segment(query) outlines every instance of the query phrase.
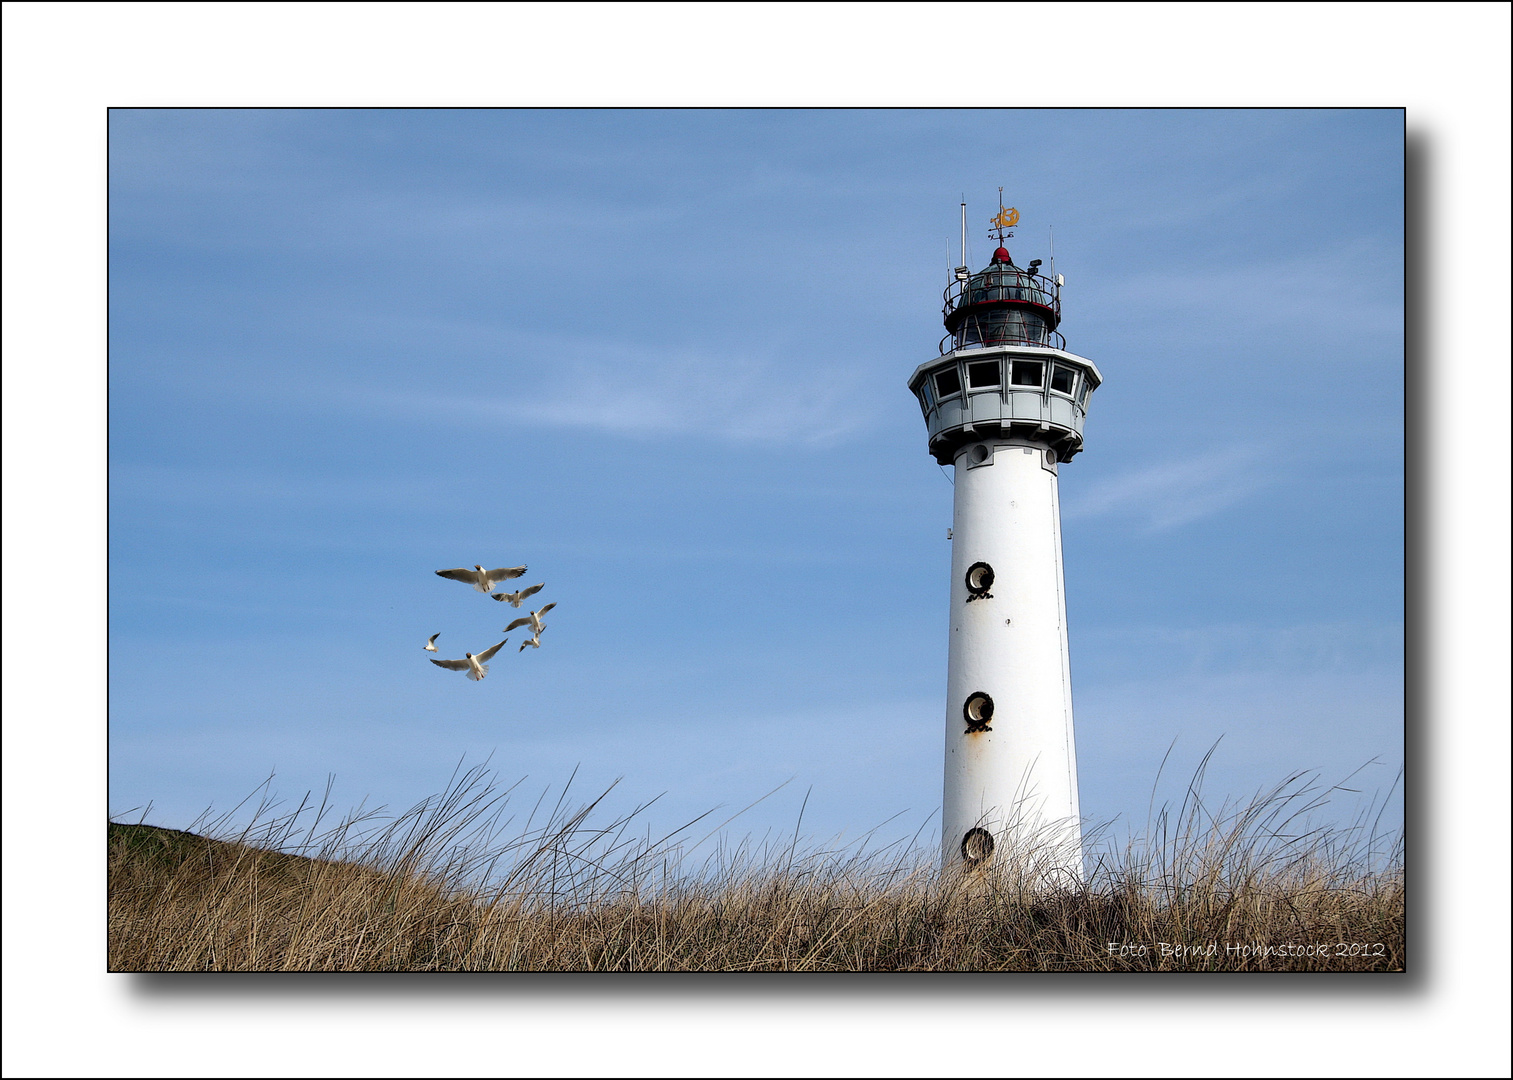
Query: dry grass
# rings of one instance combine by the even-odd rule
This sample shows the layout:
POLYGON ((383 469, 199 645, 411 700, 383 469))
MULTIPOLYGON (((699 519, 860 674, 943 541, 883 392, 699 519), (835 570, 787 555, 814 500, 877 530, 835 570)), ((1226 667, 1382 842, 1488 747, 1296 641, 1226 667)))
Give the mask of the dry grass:
POLYGON ((1200 798, 1201 768, 1179 810, 1156 813, 1145 838, 1094 854, 1087 884, 1054 890, 1037 884, 1033 850, 980 874, 941 877, 933 853, 914 846, 798 850, 798 845, 721 848, 699 863, 687 828, 663 839, 632 835, 640 810, 602 826, 592 824, 598 801, 569 811, 562 800, 544 816, 540 804, 513 836, 503 837, 510 798, 481 767, 455 777, 446 791, 385 824, 361 812, 328 826, 326 803, 280 815, 265 801, 242 830, 229 830, 230 815, 204 828, 219 839, 137 825, 109 825, 109 968, 114 971, 229 970, 839 971, 1070 970, 1402 971, 1406 962, 1402 839, 1383 845, 1372 827, 1309 830, 1304 824, 1327 796, 1299 775, 1241 807, 1209 813, 1200 798))

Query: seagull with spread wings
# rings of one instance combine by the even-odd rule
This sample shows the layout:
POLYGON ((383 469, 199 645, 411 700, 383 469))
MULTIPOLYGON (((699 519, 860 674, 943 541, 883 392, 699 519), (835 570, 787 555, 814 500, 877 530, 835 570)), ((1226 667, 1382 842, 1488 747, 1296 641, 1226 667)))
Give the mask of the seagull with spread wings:
POLYGON ((522 601, 540 591, 544 586, 544 582, 516 592, 510 593, 503 592, 491 594, 493 600, 507 602, 517 608, 522 607, 522 601))
POLYGON ((441 635, 438 633, 430 636, 427 642, 423 647, 425 651, 432 652, 437 652, 438 650, 435 644, 436 639, 441 635))
POLYGON ((480 681, 485 677, 489 669, 487 663, 507 643, 506 639, 480 654, 465 653, 465 659, 455 660, 446 660, 430 659, 431 663, 449 670, 466 672, 469 680, 480 681))
POLYGON ((538 636, 545 626, 540 617, 555 607, 555 601, 536 611, 531 612, 529 616, 523 617, 515 620, 505 628, 505 634, 516 628, 528 625, 534 634, 538 636))
POLYGON ((500 582, 519 577, 527 571, 526 565, 510 568, 503 568, 487 570, 480 564, 475 564, 473 569, 458 568, 435 571, 438 576, 470 584, 478 591, 487 594, 500 582))
POLYGON ((525 640, 516 652, 522 652, 527 647, 540 648, 540 632, 538 631, 534 636, 525 640))

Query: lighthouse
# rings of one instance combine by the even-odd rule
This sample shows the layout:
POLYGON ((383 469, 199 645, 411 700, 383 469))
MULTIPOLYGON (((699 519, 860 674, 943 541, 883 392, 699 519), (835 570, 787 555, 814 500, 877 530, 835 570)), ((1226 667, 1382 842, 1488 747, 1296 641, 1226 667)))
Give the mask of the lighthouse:
MULTIPOLYGON (((1086 409, 1103 376, 1091 360, 1068 352, 1060 330, 1062 276, 1041 271, 1042 259, 1017 266, 1006 246, 1019 214, 1001 206, 993 223, 997 247, 985 269, 956 268, 944 294, 944 335, 937 357, 919 365, 907 383, 924 413, 930 453, 940 465, 954 465, 954 481, 941 861, 947 873, 1000 867, 1027 874, 1042 885, 1083 881, 1082 853, 1059 505, 1059 472, 1082 448, 1086 409)), ((963 253, 966 249, 965 207, 962 203, 963 253)))

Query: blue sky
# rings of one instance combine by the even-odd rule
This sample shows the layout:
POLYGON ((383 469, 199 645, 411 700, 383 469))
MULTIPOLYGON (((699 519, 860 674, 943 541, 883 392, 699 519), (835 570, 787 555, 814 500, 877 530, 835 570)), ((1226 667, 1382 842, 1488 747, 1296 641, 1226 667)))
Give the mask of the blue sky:
POLYGON ((149 821, 183 827, 209 806, 227 810, 270 774, 286 799, 334 779, 336 804, 406 806, 443 786, 456 761, 490 758, 504 779, 594 794, 618 778, 625 806, 659 795, 658 823, 779 792, 729 826, 738 833, 792 830, 806 793, 805 834, 912 833, 940 803, 951 482, 925 453, 923 422, 903 382, 942 335, 938 303, 965 193, 974 265, 985 262, 998 185, 1021 214, 1015 257, 1048 259, 1053 226, 1069 349, 1096 360, 1107 379, 1089 413, 1087 449, 1061 475, 1081 805, 1091 822, 1142 824, 1163 754, 1174 796, 1215 739, 1208 793, 1242 799, 1300 769, 1332 782, 1373 761, 1325 815, 1348 821, 1403 765, 1403 115, 1399 110, 661 111, 116 111, 110 113, 110 811, 154 804, 149 821), (474 563, 526 564, 556 607, 540 651, 505 650, 481 685, 425 663, 429 633, 447 656, 492 645, 513 612, 431 572, 474 563))

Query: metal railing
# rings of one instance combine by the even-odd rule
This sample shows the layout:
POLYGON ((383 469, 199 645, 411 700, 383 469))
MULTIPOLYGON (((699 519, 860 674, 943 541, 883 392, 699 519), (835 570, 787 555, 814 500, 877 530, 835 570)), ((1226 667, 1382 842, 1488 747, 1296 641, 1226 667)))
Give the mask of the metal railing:
POLYGON ((1052 279, 1017 269, 985 270, 964 281, 957 279, 949 283, 943 294, 943 317, 947 318, 959 307, 987 303, 1017 302, 1033 304, 1052 310, 1058 325, 1061 318, 1059 288, 1052 279))

